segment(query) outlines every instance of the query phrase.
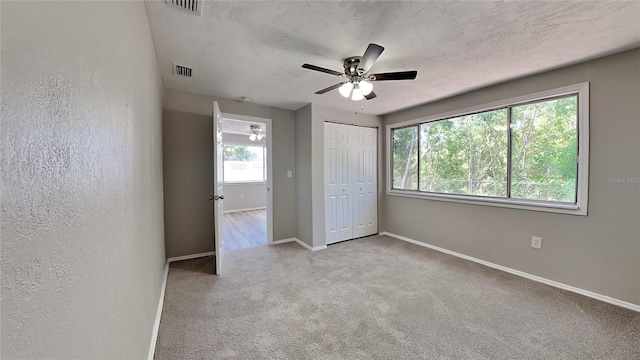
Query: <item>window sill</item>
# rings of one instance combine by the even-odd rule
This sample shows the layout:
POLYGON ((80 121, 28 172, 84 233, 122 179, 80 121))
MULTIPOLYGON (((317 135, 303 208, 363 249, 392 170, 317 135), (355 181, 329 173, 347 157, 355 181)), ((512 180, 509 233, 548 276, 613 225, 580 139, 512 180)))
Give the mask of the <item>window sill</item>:
POLYGON ((428 200, 452 202, 476 205, 490 206, 535 211, 587 216, 587 211, 586 207, 581 207, 575 204, 565 203, 553 203, 549 202, 532 200, 510 199, 496 198, 479 196, 431 193, 424 193, 412 191, 394 190, 387 190, 387 195, 414 198, 428 200))
POLYGON ((241 185, 265 185, 268 183, 265 181, 237 181, 233 182, 223 182, 224 187, 225 186, 230 185, 230 186, 241 185))

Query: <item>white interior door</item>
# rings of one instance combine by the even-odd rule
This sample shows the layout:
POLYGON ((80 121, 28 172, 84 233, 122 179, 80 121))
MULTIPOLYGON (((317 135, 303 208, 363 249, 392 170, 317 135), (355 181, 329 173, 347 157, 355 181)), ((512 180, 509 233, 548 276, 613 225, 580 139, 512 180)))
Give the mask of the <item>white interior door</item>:
POLYGON ((330 244, 345 240, 372 235, 378 232, 377 217, 377 129, 325 122, 324 126, 325 166, 325 214, 326 226, 325 231, 326 243, 330 244))
POLYGON ((325 197, 326 243, 329 244, 353 238, 352 217, 352 196, 350 187, 350 170, 349 172, 351 151, 349 146, 351 139, 348 126, 331 123, 325 123, 324 127, 325 139, 325 197))
POLYGON ((349 168, 351 183, 350 187, 352 196, 353 238, 363 237, 367 235, 367 218, 366 195, 365 187, 366 183, 365 178, 365 128, 356 126, 347 126, 351 136, 351 140, 350 144, 351 154, 349 168))
POLYGON ((365 197, 366 227, 365 236, 376 234, 378 233, 378 215, 377 210, 378 206, 377 197, 377 178, 378 174, 377 169, 377 146, 378 134, 376 128, 364 128, 365 138, 365 197))
POLYGON ((223 245, 224 241, 222 236, 223 232, 223 211, 224 207, 223 174, 224 169, 223 160, 223 151, 222 122, 221 113, 217 102, 214 102, 213 122, 214 160, 214 172, 213 179, 214 191, 213 195, 214 205, 214 226, 216 275, 221 275, 224 251, 223 245))

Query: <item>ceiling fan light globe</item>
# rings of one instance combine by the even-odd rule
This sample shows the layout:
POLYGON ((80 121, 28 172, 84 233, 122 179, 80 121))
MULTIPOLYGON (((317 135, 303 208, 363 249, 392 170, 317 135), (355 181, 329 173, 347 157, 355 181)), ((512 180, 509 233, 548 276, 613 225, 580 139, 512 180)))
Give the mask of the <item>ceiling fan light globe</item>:
POLYGON ((257 135, 257 139, 258 141, 262 140, 263 136, 260 134, 257 135))
POLYGON ((349 97, 353 88, 353 83, 349 82, 348 82, 340 86, 339 90, 340 94, 344 97, 349 97))
POLYGON ((373 84, 365 80, 361 80, 358 85, 359 88, 364 96, 368 95, 372 92, 373 88, 373 84))
POLYGON ((251 141, 256 141, 257 137, 255 134, 251 134, 249 137, 251 141))
POLYGON ((363 93, 362 92, 359 87, 356 86, 353 91, 351 98, 354 101, 358 101, 363 99, 364 97, 363 93))

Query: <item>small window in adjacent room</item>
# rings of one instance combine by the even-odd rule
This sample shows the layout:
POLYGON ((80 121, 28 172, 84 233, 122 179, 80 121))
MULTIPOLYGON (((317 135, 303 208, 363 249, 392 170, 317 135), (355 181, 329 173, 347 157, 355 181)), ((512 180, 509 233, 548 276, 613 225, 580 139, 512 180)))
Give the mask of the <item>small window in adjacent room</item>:
POLYGON ((390 137, 389 142, 390 176, 388 194, 393 195, 419 197, 438 200, 475 203, 489 205, 585 215, 587 203, 588 149, 588 83, 584 83, 487 105, 455 113, 388 126, 390 137))
POLYGON ((266 181, 266 148, 262 146, 230 145, 224 145, 224 182, 262 182, 266 181))

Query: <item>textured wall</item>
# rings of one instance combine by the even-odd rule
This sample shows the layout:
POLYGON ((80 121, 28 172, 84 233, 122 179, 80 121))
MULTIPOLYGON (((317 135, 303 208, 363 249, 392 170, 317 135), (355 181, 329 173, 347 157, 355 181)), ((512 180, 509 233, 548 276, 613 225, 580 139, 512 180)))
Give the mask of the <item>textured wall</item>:
POLYGON ((296 182, 296 209, 297 213, 296 222, 296 233, 295 237, 312 247, 313 247, 313 227, 312 194, 312 151, 311 147, 312 139, 312 105, 310 104, 295 112, 296 121, 295 130, 295 148, 296 156, 295 160, 296 182))
POLYGON ((2 46, 1 73, 2 116, 1 131, 2 201, 1 235, 2 295, 1 354, 3 358, 145 358, 148 353, 162 282, 164 264, 161 137, 161 108, 162 86, 144 5, 140 2, 3 2, 1 6, 2 46))
POLYGON ((640 178, 640 49, 626 52, 506 83, 386 116, 384 121, 388 124, 428 116, 586 81, 590 81, 590 163, 588 216, 577 216, 390 196, 386 196, 382 229, 491 262, 636 304, 640 303, 640 182, 614 183, 609 178, 640 178), (530 238, 535 235, 544 238, 541 252, 530 248, 530 238))
POLYGON ((295 124, 293 111, 251 103, 245 103, 229 99, 199 94, 195 94, 167 88, 165 92, 163 105, 165 109, 197 114, 212 116, 213 102, 217 101, 222 112, 240 115, 268 118, 272 119, 273 167, 273 241, 294 237, 296 225, 295 172, 292 178, 287 178, 287 171, 293 171, 295 164, 295 124))

